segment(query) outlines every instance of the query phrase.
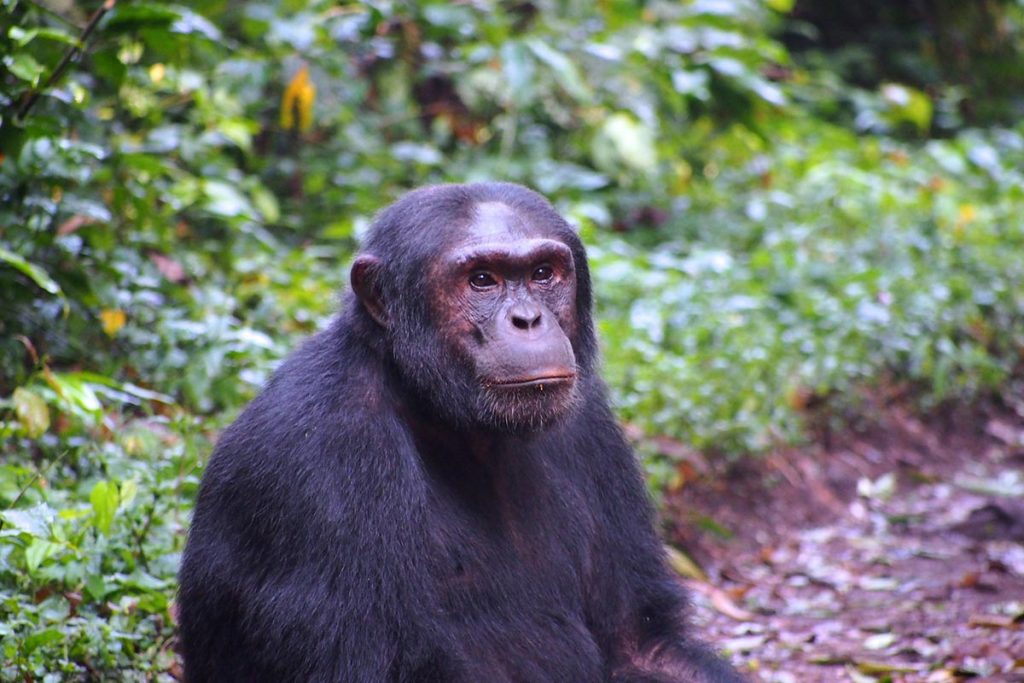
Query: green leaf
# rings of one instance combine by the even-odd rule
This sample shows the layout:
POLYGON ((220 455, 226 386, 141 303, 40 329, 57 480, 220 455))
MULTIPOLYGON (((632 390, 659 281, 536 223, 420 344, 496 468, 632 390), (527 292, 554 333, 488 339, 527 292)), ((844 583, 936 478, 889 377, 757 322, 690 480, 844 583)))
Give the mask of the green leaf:
POLYGON ((37 285, 48 293, 63 296, 59 285, 41 268, 29 262, 19 255, 0 246, 0 261, 4 262, 18 270, 28 277, 37 285))
POLYGON ((42 435, 49 428, 50 422, 49 410, 43 398, 31 390, 21 387, 14 389, 12 398, 14 403, 16 415, 21 426, 27 436, 34 439, 42 435))
POLYGON ((245 152, 250 152, 252 147, 252 140, 251 123, 242 119, 230 119, 222 121, 218 124, 218 131, 245 152))
POLYGON ((703 101, 710 99, 710 93, 708 73, 704 70, 677 70, 672 72, 671 77, 673 86, 678 93, 685 95, 689 95, 703 101))
POLYGON ((510 41, 501 46, 502 68, 508 89, 507 95, 510 101, 520 107, 528 104, 533 100, 535 68, 535 63, 530 57, 527 49, 522 42, 510 41))
POLYGON ((14 26, 9 30, 8 35, 19 47, 23 47, 36 38, 45 38, 66 44, 75 47, 81 47, 81 44, 77 38, 69 34, 57 29, 40 27, 30 29, 14 26))
POLYGON ((138 482, 134 479, 130 479, 123 482, 120 487, 119 500, 121 505, 127 506, 134 500, 138 493, 139 487, 138 482))
POLYGON ((5 65, 10 72, 18 78, 29 83, 32 86, 36 86, 43 75, 47 70, 30 55, 24 52, 20 52, 13 55, 4 56, 3 60, 5 65))
POLYGON ((790 13, 795 5, 795 0, 765 0, 766 5, 773 10, 780 13, 790 13))
POLYGON ((474 24, 474 15, 472 9, 468 6, 462 6, 450 3, 438 3, 428 5, 422 9, 423 17, 429 24, 448 29, 458 29, 463 26, 474 24))
POLYGON ((223 35, 217 27, 204 17, 184 7, 174 7, 175 11, 180 15, 171 26, 172 32, 180 34, 193 34, 200 35, 212 41, 219 41, 223 35))
POLYGON ((108 536, 119 502, 119 493, 118 488, 114 483, 105 480, 97 483, 93 488, 90 494, 90 502, 92 506, 94 515, 93 523, 95 527, 108 536))
POLYGON ((752 90, 758 96, 771 104, 778 106, 783 106, 787 103, 787 99, 782 89, 777 85, 759 76, 751 76, 746 78, 742 78, 741 82, 752 90))
POLYGON ((50 527, 56 516, 56 511, 44 502, 33 507, 24 509, 16 509, 0 512, 0 516, 6 524, 18 531, 37 538, 48 538, 50 534, 50 527))
POLYGON ((60 629, 54 628, 50 628, 30 634, 22 642, 22 648, 26 653, 30 653, 44 645, 61 641, 64 637, 60 629))
POLYGON ((87 593, 93 600, 98 602, 104 599, 109 591, 109 587, 105 581, 103 576, 98 574, 92 574, 86 579, 85 588, 87 593))
POLYGON ((595 138, 593 151, 596 163, 605 171, 611 173, 620 173, 625 167, 644 174, 653 172, 657 164, 657 155, 653 133, 649 127, 625 113, 615 113, 605 121, 599 133, 595 138))
POLYGON ((108 387, 116 392, 121 392, 130 396, 145 400, 154 401, 170 405, 174 403, 173 397, 128 383, 121 383, 107 376, 87 371, 72 373, 79 381, 93 385, 94 395, 98 386, 108 387))
POLYGON ((444 157, 438 149, 432 145, 422 144, 407 141, 403 141, 394 144, 391 148, 391 153, 395 159, 401 161, 433 166, 441 165, 444 161, 444 157))
POLYGON ((559 84, 577 101, 585 103, 593 100, 593 93, 574 63, 564 54, 538 39, 534 38, 526 42, 527 46, 539 60, 549 67, 559 84))
POLYGON ((254 211, 250 201, 235 187, 225 182, 217 180, 205 180, 202 185, 206 198, 204 208, 211 213, 225 217, 234 217, 241 216, 254 217, 254 211))
POLYGON ((26 567, 30 573, 34 573, 46 558, 50 557, 60 548, 59 544, 46 540, 37 538, 32 541, 25 551, 26 567))
POLYGON ((108 29, 114 29, 127 30, 149 25, 168 26, 174 21, 181 17, 180 11, 168 5, 146 2, 133 2, 129 3, 118 3, 110 14, 106 24, 108 29))
POLYGON ((901 84, 889 83, 882 86, 881 91, 882 98, 889 107, 887 114, 889 119, 897 122, 903 121, 913 124, 921 134, 927 133, 931 126, 933 111, 933 105, 931 99, 924 93, 916 89, 901 84))
POLYGON ((74 406, 90 413, 100 413, 102 406, 95 392, 81 373, 51 373, 46 374, 47 378, 62 397, 74 406))
POLYGON ((260 184, 253 187, 251 191, 252 202, 263 218, 266 223, 276 223, 280 218, 280 208, 276 196, 264 186, 260 184))

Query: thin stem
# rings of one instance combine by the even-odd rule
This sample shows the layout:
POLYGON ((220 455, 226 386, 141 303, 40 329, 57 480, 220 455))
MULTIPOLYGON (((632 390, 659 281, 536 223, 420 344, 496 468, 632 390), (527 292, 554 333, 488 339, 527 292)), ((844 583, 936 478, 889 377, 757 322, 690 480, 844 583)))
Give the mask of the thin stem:
POLYGON ((101 18, 115 6, 117 0, 106 0, 93 14, 84 28, 79 38, 79 45, 71 47, 63 56, 42 87, 33 89, 27 93, 17 111, 15 117, 15 122, 20 124, 36 103, 43 92, 49 89, 57 83, 71 63, 82 54, 87 40, 98 24, 101 18))

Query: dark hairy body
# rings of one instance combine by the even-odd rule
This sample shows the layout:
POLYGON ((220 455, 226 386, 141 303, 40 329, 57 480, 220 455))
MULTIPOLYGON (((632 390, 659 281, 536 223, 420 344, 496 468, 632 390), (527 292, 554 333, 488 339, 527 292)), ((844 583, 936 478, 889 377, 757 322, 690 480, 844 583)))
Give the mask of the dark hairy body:
POLYGON ((609 410, 604 387, 597 375, 590 284, 584 250, 575 233, 542 197, 517 185, 491 183, 427 187, 409 194, 380 214, 352 270, 353 290, 334 324, 302 345, 221 438, 204 476, 180 576, 181 638, 188 681, 202 681, 647 682, 737 683, 743 679, 690 635, 685 596, 667 569, 635 458, 609 410))

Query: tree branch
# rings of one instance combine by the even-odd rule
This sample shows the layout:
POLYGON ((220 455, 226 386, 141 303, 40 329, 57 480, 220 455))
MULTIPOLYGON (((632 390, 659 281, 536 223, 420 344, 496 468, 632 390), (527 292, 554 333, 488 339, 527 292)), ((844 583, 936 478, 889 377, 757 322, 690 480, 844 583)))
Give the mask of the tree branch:
POLYGON ((87 40, 98 24, 101 18, 115 6, 117 0, 105 0, 103 4, 93 13, 79 37, 79 46, 71 47, 63 56, 42 87, 33 89, 26 94, 14 117, 15 122, 20 124, 25 118, 36 103, 43 92, 51 88, 58 82, 72 62, 76 60, 83 52, 87 40))

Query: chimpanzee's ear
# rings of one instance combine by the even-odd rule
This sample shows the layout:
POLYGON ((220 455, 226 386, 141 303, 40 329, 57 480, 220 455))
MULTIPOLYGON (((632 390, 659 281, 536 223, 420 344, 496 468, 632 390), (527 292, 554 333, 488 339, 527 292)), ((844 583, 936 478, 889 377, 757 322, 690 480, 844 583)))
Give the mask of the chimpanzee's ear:
POLYGON ((373 256, 364 254, 357 257, 352 266, 350 274, 351 286, 357 297, 366 310, 377 323, 386 328, 389 323, 381 286, 381 279, 383 268, 383 261, 373 256))

